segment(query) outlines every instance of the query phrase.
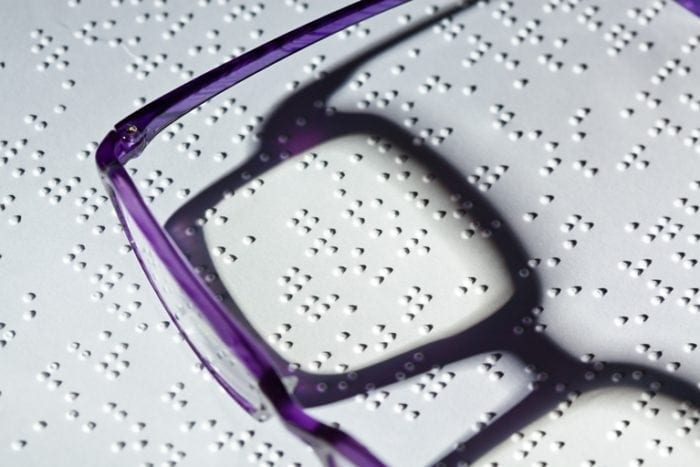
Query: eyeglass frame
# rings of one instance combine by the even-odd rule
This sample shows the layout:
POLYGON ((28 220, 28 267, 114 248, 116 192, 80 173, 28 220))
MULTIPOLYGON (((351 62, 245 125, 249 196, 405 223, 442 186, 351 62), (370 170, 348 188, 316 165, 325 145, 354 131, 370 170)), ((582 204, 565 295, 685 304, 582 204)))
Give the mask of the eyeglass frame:
MULTIPOLYGON (((324 424, 307 414, 302 406, 292 398, 275 370, 266 350, 251 333, 231 316, 201 281, 149 209, 125 167, 126 163, 140 155, 157 134, 183 116, 234 85, 275 63, 335 33, 411 0, 363 0, 340 9, 289 32, 227 62, 180 86, 148 104, 117 123, 101 142, 96 152, 96 162, 103 182, 114 205, 118 217, 141 266, 169 316, 199 359, 225 391, 247 412, 254 413, 255 407, 235 390, 202 355, 186 335, 162 296, 129 230, 122 207, 129 215, 159 258, 188 297, 237 359, 258 381, 259 388, 281 418, 305 440, 310 441, 306 435, 325 441, 349 461, 357 465, 378 466, 385 465, 364 446, 347 433, 324 424)), ((333 465, 333 460, 329 457, 326 462, 333 465)))

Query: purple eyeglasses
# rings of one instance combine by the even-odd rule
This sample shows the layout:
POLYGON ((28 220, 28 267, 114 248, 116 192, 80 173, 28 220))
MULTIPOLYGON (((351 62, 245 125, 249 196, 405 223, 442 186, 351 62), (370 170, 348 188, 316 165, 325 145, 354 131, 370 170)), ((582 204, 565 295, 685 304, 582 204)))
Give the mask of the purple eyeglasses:
MULTIPOLYGON (((275 369, 269 352, 257 337, 230 314, 197 275, 165 229, 154 217, 125 167, 128 161, 139 156, 156 135, 181 117, 217 95, 252 75, 310 45, 352 25, 409 1, 405 0, 362 0, 300 27, 219 66, 158 98, 116 124, 103 140, 96 153, 96 161, 121 223, 142 267, 168 313, 192 349, 227 393, 247 411, 261 421, 273 412, 277 414, 292 432, 311 445, 324 463, 333 466, 345 463, 367 466, 384 465, 375 455, 348 434, 320 422, 308 415, 287 389, 284 380, 275 369)), ((678 0, 679 4, 700 16, 700 0, 678 0)))

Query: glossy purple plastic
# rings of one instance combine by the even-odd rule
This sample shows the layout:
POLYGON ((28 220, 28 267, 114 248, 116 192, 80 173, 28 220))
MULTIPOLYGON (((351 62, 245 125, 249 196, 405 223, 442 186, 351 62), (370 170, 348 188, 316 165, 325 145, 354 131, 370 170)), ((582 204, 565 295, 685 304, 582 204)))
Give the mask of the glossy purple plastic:
MULTIPOLYGON (((131 159, 140 155, 150 140, 171 123, 221 92, 274 63, 344 28, 408 1, 404 0, 364 0, 332 13, 275 39, 210 71, 157 99, 118 123, 97 148, 96 161, 130 241, 145 272, 165 306, 154 281, 140 256, 139 247, 133 242, 121 209, 126 210, 145 237, 153 250, 212 327, 239 360, 258 381, 261 390, 278 414, 294 432, 307 441, 319 440, 326 443, 349 461, 358 465, 384 465, 372 453, 346 433, 323 424, 306 414, 301 406, 289 395, 261 344, 222 307, 188 264, 163 227, 158 223, 142 198, 124 166, 131 159)), ((224 389, 247 411, 253 411, 253 405, 234 390, 206 361, 201 359, 224 389)), ((322 454, 322 460, 331 466, 336 463, 331 455, 322 454)), ((193 350, 201 358, 199 351, 190 344, 193 350)), ((177 323, 169 310, 173 322, 177 323)))
MULTIPOLYGON (((351 25, 411 0, 362 0, 296 29, 215 68, 155 100, 116 124, 99 146, 96 155, 97 165, 130 241, 147 276, 174 323, 177 322, 163 300, 151 275, 144 263, 128 229, 122 209, 126 210, 146 238, 152 249, 219 336, 239 360, 258 381, 261 390, 279 415, 293 432, 311 444, 326 443, 347 460, 357 465, 368 466, 383 465, 381 461, 352 437, 338 429, 327 426, 311 417, 290 395, 275 370, 265 348, 223 308, 189 265, 164 229, 153 216, 125 168, 125 164, 131 159, 139 156, 147 144, 163 129, 184 115, 223 91, 280 60, 351 25)), ((193 345, 188 341, 193 350, 228 394, 247 411, 254 412, 254 406, 239 394, 212 368, 193 345)), ((700 0, 676 0, 695 15, 700 15, 700 0)), ((319 455, 327 465, 336 465, 336 459, 319 451, 319 455)))
POLYGON ((700 16, 700 0, 677 0, 678 2, 679 3, 692 12, 697 15, 700 16))

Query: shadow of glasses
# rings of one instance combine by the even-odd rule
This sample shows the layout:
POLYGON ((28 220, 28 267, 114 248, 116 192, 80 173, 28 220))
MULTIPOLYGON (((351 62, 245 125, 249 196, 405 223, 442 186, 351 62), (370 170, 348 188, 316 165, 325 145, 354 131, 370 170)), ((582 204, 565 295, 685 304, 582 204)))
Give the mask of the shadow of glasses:
MULTIPOLYGON (((585 392, 612 385, 623 385, 643 389, 660 385, 662 392, 674 398, 688 400, 697 406, 700 401, 696 388, 679 378, 651 368, 619 362, 581 362, 536 327, 542 288, 535 273, 521 274, 527 263, 528 255, 508 225, 504 225, 495 206, 464 180, 462 173, 428 146, 415 144, 415 136, 382 116, 339 111, 328 106, 327 102, 336 90, 358 71, 360 66, 381 52, 399 44, 417 33, 473 4, 467 5, 453 8, 419 23, 374 46, 295 92, 266 118, 256 156, 209 186, 177 211, 167 222, 166 227, 193 265, 209 277, 208 284, 237 318, 257 332, 256 319, 219 277, 220 270, 212 256, 212 245, 198 222, 206 213, 228 199, 236 198, 255 181, 275 176, 281 184, 288 183, 288 191, 308 191, 312 199, 316 194, 310 185, 294 186, 295 181, 281 167, 300 161, 306 163, 324 159, 324 151, 339 151, 328 146, 329 142, 342 142, 346 157, 357 153, 347 145, 359 144, 358 136, 393 156, 405 155, 413 173, 429 174, 434 198, 451 199, 453 212, 462 211, 462 218, 454 223, 475 238, 470 254, 482 247, 490 252, 478 264, 497 263, 502 271, 491 275, 511 285, 502 287, 504 296, 484 306, 487 312, 473 314, 474 302, 461 310, 467 319, 461 326, 435 339, 413 339, 405 345, 411 349, 392 353, 378 353, 389 357, 366 361, 337 373, 317 372, 291 365, 282 352, 269 351, 279 373, 285 375, 294 396, 308 408, 342 399, 485 352, 501 352, 515 355, 530 366, 534 377, 527 395, 509 411, 497 418, 440 462, 447 465, 478 459, 511 434, 555 407, 570 390, 585 392)), ((459 256, 465 252, 448 243, 446 259, 468 266, 470 259, 459 256)), ((370 173, 381 173, 382 168, 370 160, 370 173)), ((420 274, 434 276, 445 271, 420 270, 420 274)), ((376 151, 374 156, 365 154, 364 160, 383 157, 376 151)), ((323 340, 312 331, 305 338, 323 340)), ((231 218, 233 223, 244 222, 245 216, 231 218)), ((465 289, 479 286, 478 282, 465 284, 465 289)), ((271 259, 263 257, 257 260, 263 264, 271 259)), ((337 161, 327 158, 326 162, 332 165, 337 161)), ((434 219, 420 222, 439 222, 434 219)))

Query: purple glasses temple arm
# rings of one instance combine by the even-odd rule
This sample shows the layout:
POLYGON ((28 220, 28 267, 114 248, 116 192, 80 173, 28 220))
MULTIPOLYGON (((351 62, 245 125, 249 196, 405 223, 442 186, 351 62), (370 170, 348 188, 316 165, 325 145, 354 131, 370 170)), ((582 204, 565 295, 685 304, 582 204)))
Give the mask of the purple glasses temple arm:
POLYGON ((676 0, 677 2, 695 14, 699 16, 700 16, 700 0, 676 0))
POLYGON ((278 37, 262 45, 215 68, 153 101, 121 121, 115 125, 117 130, 127 131, 140 140, 147 142, 163 129, 188 112, 225 90, 276 62, 296 52, 345 28, 411 0, 361 0, 278 37))
MULTIPOLYGON (((209 318, 219 318, 218 308, 202 285, 185 272, 186 266, 182 258, 174 250, 167 235, 146 207, 123 165, 130 159, 138 156, 151 138, 177 119, 221 92, 272 64, 344 28, 406 2, 410 0, 362 0, 301 27, 231 60, 183 85, 154 101, 115 125, 115 129, 109 133, 97 150, 96 161, 112 196, 120 200, 135 218, 159 257, 174 270, 178 283, 187 289, 209 318)), ((323 440, 353 464, 366 466, 383 466, 382 462, 357 440, 340 430, 323 424, 308 415, 286 391, 265 355, 243 330, 231 321, 228 336, 237 340, 229 343, 244 365, 260 378, 260 387, 285 422, 308 440, 307 436, 323 440)), ((324 462, 331 466, 336 464, 332 458, 322 455, 324 462)))
MULTIPOLYGON (((119 122, 115 126, 116 132, 124 141, 118 149, 121 154, 115 156, 122 162, 137 156, 139 152, 136 148, 147 142, 163 129, 183 115, 230 87, 274 63, 342 29, 411 0, 361 0, 346 7, 331 13, 272 40, 215 68, 153 101, 119 122)), ((676 0, 676 2, 700 17, 700 0, 676 0)), ((102 167, 106 161, 97 161, 102 167)))

